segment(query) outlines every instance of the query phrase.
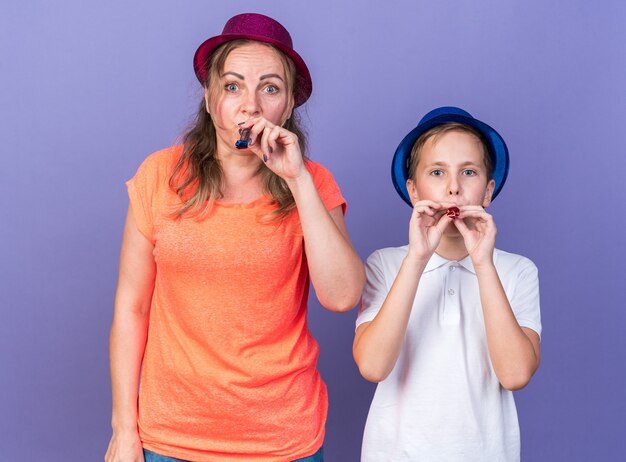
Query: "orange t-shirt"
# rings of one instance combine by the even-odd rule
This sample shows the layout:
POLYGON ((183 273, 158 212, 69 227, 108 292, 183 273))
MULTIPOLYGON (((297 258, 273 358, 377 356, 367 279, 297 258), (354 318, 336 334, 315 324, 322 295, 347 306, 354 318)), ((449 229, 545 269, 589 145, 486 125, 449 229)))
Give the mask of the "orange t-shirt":
MULTIPOLYGON (((194 461, 287 461, 311 455, 322 445, 327 411, 327 390, 316 368, 319 349, 308 328, 306 314, 309 280, 300 221, 296 211, 279 223, 263 221, 263 217, 276 207, 266 195, 248 204, 222 204, 217 200, 211 213, 206 219, 171 219, 171 213, 180 202, 168 183, 172 168, 182 152, 182 146, 176 146, 155 153, 147 158, 127 185, 132 209, 138 228, 154 245, 156 276, 150 314, 148 338, 142 365, 139 399, 139 433, 145 448, 164 455, 194 461)), ((346 204, 331 174, 319 164, 306 162, 326 209, 346 204)))

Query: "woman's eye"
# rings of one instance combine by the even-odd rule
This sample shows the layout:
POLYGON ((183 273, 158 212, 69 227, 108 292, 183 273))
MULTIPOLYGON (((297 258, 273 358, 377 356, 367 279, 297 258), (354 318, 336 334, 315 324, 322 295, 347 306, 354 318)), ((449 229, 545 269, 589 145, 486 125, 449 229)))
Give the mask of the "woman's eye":
POLYGON ((225 87, 226 91, 230 92, 234 92, 238 90, 238 85, 234 83, 228 83, 230 84, 226 84, 225 87))
POLYGON ((265 90, 266 93, 273 94, 278 92, 278 88, 276 86, 272 85, 267 85, 269 86, 266 86, 264 90, 265 90))

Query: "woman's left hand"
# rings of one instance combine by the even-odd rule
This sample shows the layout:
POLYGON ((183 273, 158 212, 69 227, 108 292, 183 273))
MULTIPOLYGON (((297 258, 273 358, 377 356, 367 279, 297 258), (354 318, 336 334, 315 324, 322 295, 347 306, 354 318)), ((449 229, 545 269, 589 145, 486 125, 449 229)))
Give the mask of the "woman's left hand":
POLYGON ((242 129, 247 128, 251 129, 250 135, 251 143, 248 148, 255 153, 271 170, 286 181, 297 179, 301 175, 307 172, 304 163, 297 136, 293 133, 280 126, 274 124, 261 116, 257 116, 250 119, 240 126, 242 129))
POLYGON ((469 205, 460 207, 460 216, 452 221, 463 237, 466 248, 475 266, 492 263, 497 229, 492 216, 485 211, 483 207, 469 205))

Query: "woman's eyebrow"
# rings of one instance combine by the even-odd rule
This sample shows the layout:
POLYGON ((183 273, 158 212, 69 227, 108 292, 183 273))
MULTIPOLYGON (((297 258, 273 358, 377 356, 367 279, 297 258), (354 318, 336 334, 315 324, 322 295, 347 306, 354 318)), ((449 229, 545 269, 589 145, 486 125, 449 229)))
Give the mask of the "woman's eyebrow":
POLYGON ((227 71, 223 73, 222 76, 223 77, 229 74, 234 76, 240 79, 241 80, 245 80, 245 78, 243 75, 236 73, 232 71, 227 71))
POLYGON ((262 80, 270 78, 277 78, 282 81, 284 81, 284 80, 280 75, 273 73, 269 73, 271 74, 265 74, 261 76, 260 76, 259 80, 262 80))

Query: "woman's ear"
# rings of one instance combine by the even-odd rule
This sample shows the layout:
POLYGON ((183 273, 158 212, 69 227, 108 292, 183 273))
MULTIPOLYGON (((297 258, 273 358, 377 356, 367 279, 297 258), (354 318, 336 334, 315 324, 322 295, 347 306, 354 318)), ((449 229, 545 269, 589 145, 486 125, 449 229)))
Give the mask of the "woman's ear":
POLYGON ((281 127, 291 118, 293 113, 295 102, 295 97, 291 97, 287 107, 284 112, 281 124, 280 123, 281 127))
POLYGON ((482 207, 486 208, 490 205, 495 187, 495 180, 491 179, 488 183, 486 188, 483 202, 482 207))
POLYGON ((408 191, 412 204, 415 204, 418 200, 419 202, 419 198, 414 181, 412 179, 408 179, 406 182, 407 191, 408 191))
POLYGON ((209 93, 208 89, 205 89, 204 93, 205 107, 206 110, 208 114, 210 114, 209 97, 209 93))

